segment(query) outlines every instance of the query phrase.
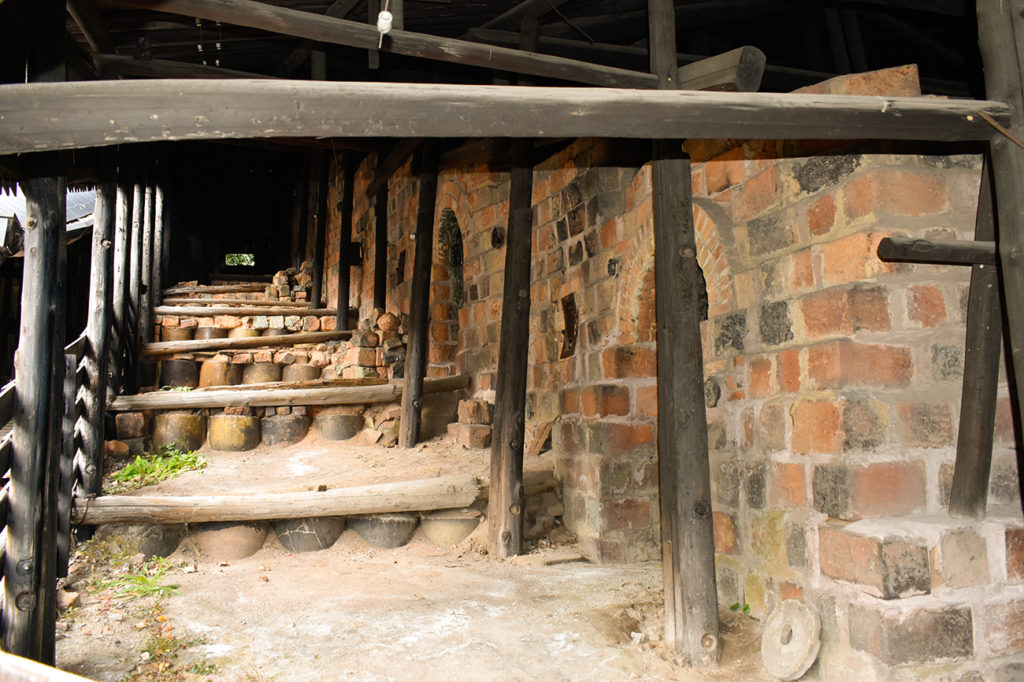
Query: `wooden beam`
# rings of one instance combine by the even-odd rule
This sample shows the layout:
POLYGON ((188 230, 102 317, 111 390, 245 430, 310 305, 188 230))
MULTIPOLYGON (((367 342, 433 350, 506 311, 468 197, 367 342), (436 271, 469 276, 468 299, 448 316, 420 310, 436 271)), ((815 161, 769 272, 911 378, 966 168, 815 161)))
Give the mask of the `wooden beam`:
POLYGON ((512 147, 513 167, 511 174, 502 306, 491 453, 491 494, 489 500, 490 546, 492 554, 503 559, 523 553, 524 498, 522 490, 523 465, 531 292, 532 228, 532 184, 533 168, 530 162, 532 143, 528 140, 515 140, 512 147))
POLYGON ((481 28, 488 29, 513 28, 518 29, 523 18, 532 18, 537 19, 551 11, 556 9, 567 3, 569 0, 524 0, 497 17, 482 24, 481 28))
MULTIPOLYGON (((278 75, 285 77, 291 76, 305 60, 309 58, 314 42, 303 38, 278 68, 278 75)), ((326 16, 337 18, 345 18, 358 4, 360 0, 335 0, 325 12, 326 16)))
POLYGON ((401 138, 395 145, 388 154, 378 165, 377 169, 366 190, 367 196, 374 196, 382 189, 386 189, 388 182, 393 175, 419 148, 423 142, 423 138, 401 138))
POLYGON ((214 307, 194 306, 179 306, 165 305, 156 307, 154 311, 155 315, 189 317, 206 317, 226 315, 248 316, 253 315, 285 315, 322 316, 331 315, 336 311, 332 308, 313 308, 287 305, 283 306, 253 306, 245 305, 214 307))
MULTIPOLYGON (((999 290, 999 274, 994 262, 995 250, 992 242, 993 262, 975 265, 972 269, 967 312, 962 393, 956 456, 948 510, 951 516, 981 519, 985 517, 990 477, 1002 337, 1002 309, 999 290)), ((980 182, 975 239, 990 240, 996 237, 990 164, 986 159, 980 182)))
MULTIPOLYGON (((666 610, 666 642, 670 650, 684 658, 691 667, 717 667, 721 652, 715 566, 715 553, 710 484, 710 473, 698 294, 703 288, 703 280, 697 260, 689 159, 682 155, 678 142, 654 141, 652 168, 652 204, 657 332, 658 452, 666 610)), ((659 75, 660 88, 676 88, 675 10, 673 0, 648 0, 652 73, 659 75)))
MULTIPOLYGON (((996 245, 994 241, 986 241, 984 236, 981 241, 933 240, 917 238, 887 237, 880 240, 877 250, 879 258, 885 261, 929 264, 972 265, 976 264, 997 265, 996 245)), ((981 219, 979 208, 979 220, 981 219)))
POLYGON ((78 27, 93 53, 112 53, 116 52, 113 40, 98 11, 95 4, 92 0, 66 0, 66 7, 68 13, 78 27))
POLYGON ((240 71, 213 66, 161 59, 139 59, 128 56, 104 54, 97 54, 93 58, 99 79, 125 77, 200 79, 272 79, 276 77, 250 72, 240 71))
MULTIPOLYGON (((649 74, 504 48, 484 46, 466 41, 394 29, 387 36, 385 51, 403 55, 602 86, 648 88, 655 85, 649 74)), ((275 6, 251 0, 162 0, 158 5, 159 11, 222 22, 311 39, 320 42, 373 50, 377 49, 379 35, 375 26, 275 6)), ((151 0, 116 0, 115 5, 143 9, 154 9, 151 0)))
POLYGON ((239 521, 412 512, 470 507, 482 493, 482 484, 474 475, 462 474, 427 479, 384 483, 319 491, 261 494, 251 493, 235 495, 171 497, 159 496, 106 496, 90 500, 78 500, 72 513, 75 524, 109 524, 132 523, 174 524, 222 521, 239 521))
MULTIPOLYGON (((1005 314, 1008 333, 1005 351, 1008 361, 1007 373, 1013 377, 1011 401, 1018 426, 1024 419, 1024 310, 1019 303, 1024 300, 1024 192, 1021 187, 1021 180, 1024 176, 1024 151, 1004 135, 998 134, 991 139, 992 176, 994 181, 1000 271, 1006 303, 1005 314)), ((986 80, 986 93, 1010 104, 1013 111, 1012 129, 1018 133, 1024 129, 1024 47, 1024 19, 1019 11, 1019 3, 1010 3, 999 0, 977 0, 979 46, 986 80)), ((1024 469, 1017 474, 1024 480, 1024 469)), ((1024 437, 1017 432, 1018 443, 1024 437)))
POLYGON ((129 254, 131 237, 132 194, 131 166, 128 160, 128 155, 122 152, 119 156, 115 213, 116 224, 114 242, 112 295, 112 331, 110 369, 110 393, 114 395, 120 393, 124 386, 125 357, 128 335, 128 305, 130 270, 129 254))
POLYGON ((239 282, 234 284, 212 285, 185 285, 172 287, 165 290, 163 295, 166 297, 189 294, 219 294, 264 292, 268 285, 261 282, 239 282))
POLYGON ((253 300, 241 298, 219 298, 204 296, 194 297, 168 297, 163 299, 162 305, 155 310, 157 315, 176 314, 165 312, 167 306, 240 306, 250 308, 279 308, 288 309, 291 314, 311 308, 308 301, 253 300))
POLYGON ((419 440, 422 412, 422 398, 427 365, 427 350, 429 331, 429 298, 433 251, 434 221, 436 205, 437 177, 440 152, 438 141, 432 140, 422 146, 419 155, 419 181, 413 276, 411 284, 410 325, 404 373, 405 386, 402 398, 399 440, 399 446, 407 448, 414 447, 419 440))
MULTIPOLYGON (((231 390, 227 389, 194 391, 190 392, 162 391, 119 397, 111 403, 109 410, 115 412, 149 409, 160 410, 209 408, 221 408, 235 406, 254 406, 335 405, 392 402, 403 395, 403 384, 399 379, 382 385, 358 386, 329 386, 320 388, 231 390)), ((464 389, 470 384, 468 375, 424 380, 423 395, 464 389)))
POLYGON ((222 350, 231 350, 291 346, 299 344, 315 344, 335 340, 349 338, 353 332, 340 330, 325 332, 310 332, 262 337, 249 337, 158 342, 146 344, 143 348, 143 355, 152 356, 222 350))
POLYGON ((351 154, 345 153, 342 160, 343 167, 342 176, 342 198, 340 204, 340 220, 338 245, 337 304, 335 314, 337 330, 349 330, 349 305, 351 282, 351 268, 354 264, 351 243, 353 224, 354 180, 358 162, 351 154))
POLYGON ((766 63, 766 58, 763 52, 756 47, 746 46, 705 59, 678 67, 676 82, 678 89, 713 90, 748 92, 757 91, 760 87, 766 63))
POLYGON ((326 241, 328 206, 328 199, 330 183, 331 153, 324 150, 313 154, 313 164, 311 168, 311 177, 315 179, 315 191, 313 209, 310 217, 313 227, 313 261, 312 282, 310 294, 310 304, 317 308, 323 307, 324 264, 326 241))
POLYGON ((906 97, 841 96, 796 94, 621 90, 605 88, 555 88, 411 84, 274 81, 117 81, 0 85, 0 116, 6 123, 0 131, 0 154, 87 147, 148 140, 218 139, 285 136, 428 137, 609 137, 667 139, 700 138, 783 139, 902 139, 943 141, 988 140, 992 129, 979 116, 982 112, 1004 125, 1009 119, 1009 107, 997 102, 906 97), (172 101, 167 98, 168 87, 176 93, 172 101))

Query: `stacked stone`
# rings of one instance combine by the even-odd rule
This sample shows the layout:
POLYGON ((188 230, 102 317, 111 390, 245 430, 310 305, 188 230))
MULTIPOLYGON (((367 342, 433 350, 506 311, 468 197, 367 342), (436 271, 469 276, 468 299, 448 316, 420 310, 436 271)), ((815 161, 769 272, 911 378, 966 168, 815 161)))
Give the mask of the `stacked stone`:
POLYGON ((265 295, 268 300, 295 301, 304 301, 309 300, 309 291, 312 284, 312 277, 313 267, 309 261, 303 261, 299 268, 291 268, 275 273, 271 285, 265 289, 265 295))
POLYGON ((456 443, 467 448, 485 448, 490 446, 491 438, 492 404, 483 400, 461 400, 458 405, 458 416, 459 422, 448 425, 449 435, 453 437, 456 443))
POLYGON ((324 377, 352 379, 367 378, 400 378, 404 377, 405 346, 407 337, 402 334, 402 322, 397 315, 378 310, 375 323, 365 319, 358 329, 354 330, 348 342, 340 344, 330 358, 330 366, 324 370, 324 377))

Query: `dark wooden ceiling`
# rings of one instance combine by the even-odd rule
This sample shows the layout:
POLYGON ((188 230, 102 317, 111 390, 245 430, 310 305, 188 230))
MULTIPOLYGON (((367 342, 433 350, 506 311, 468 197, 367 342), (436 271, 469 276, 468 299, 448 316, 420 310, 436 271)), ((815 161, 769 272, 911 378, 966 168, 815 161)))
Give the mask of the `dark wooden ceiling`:
MULTIPOLYGON (((682 62, 716 54, 744 45, 758 46, 768 57, 763 90, 785 91, 840 73, 917 63, 927 93, 982 97, 981 72, 977 55, 973 1, 965 0, 677 0, 677 41, 682 62)), ((310 77, 310 60, 304 57, 292 71, 281 67, 302 42, 300 38, 158 11, 162 0, 153 0, 146 9, 126 9, 90 0, 70 0, 67 28, 86 67, 101 53, 212 66, 268 76, 310 77)), ((540 52, 646 72, 647 0, 529 0, 540 16, 540 52)), ((519 18, 501 21, 502 15, 521 3, 514 0, 404 0, 405 30, 514 47, 518 40, 519 18)), ((496 75, 491 70, 384 53, 374 69, 366 49, 315 43, 326 55, 326 76, 332 80, 367 80, 490 83, 496 75)), ((328 0, 271 0, 268 4, 323 15, 333 3, 328 0)), ((342 18, 365 23, 376 11, 376 0, 343 3, 350 7, 342 18)), ((0 8, 25 2, 33 0, 7 0, 0 8)))

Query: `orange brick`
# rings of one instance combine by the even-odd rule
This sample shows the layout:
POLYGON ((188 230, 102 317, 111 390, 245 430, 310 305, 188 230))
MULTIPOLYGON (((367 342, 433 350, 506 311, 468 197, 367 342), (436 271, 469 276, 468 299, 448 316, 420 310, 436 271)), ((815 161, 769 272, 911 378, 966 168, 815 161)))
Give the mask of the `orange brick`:
POLYGON ((925 502, 925 470, 922 462, 891 462, 871 464, 863 467, 850 467, 850 475, 851 509, 855 515, 871 517, 906 514, 923 507, 925 502))
POLYGON ((814 283, 813 261, 811 252, 807 249, 799 252, 792 254, 791 258, 792 268, 792 274, 791 285, 794 291, 798 291, 812 287, 814 283))
POLYGON ((948 208, 949 194, 948 189, 940 177, 935 174, 923 172, 895 171, 878 172, 878 191, 880 208, 890 213, 909 216, 932 215, 944 212, 948 208))
POLYGON ((800 349, 787 349, 778 353, 778 379, 781 392, 794 392, 799 391, 801 383, 800 349))
POLYGON ((875 178, 873 174, 867 174, 851 181, 844 189, 844 208, 848 219, 853 220, 871 214, 874 210, 876 204, 875 195, 875 178))
POLYGON ((928 285, 912 286, 908 289, 907 302, 908 315, 910 319, 924 327, 935 327, 947 318, 947 313, 944 299, 942 293, 937 287, 928 285))
POLYGON ((626 415, 630 412, 629 390, 625 387, 613 385, 591 385, 583 388, 581 395, 581 401, 583 413, 588 416, 626 415))
POLYGON ((603 422, 592 427, 590 437, 590 451, 599 454, 611 455, 630 452, 641 446, 654 444, 654 436, 652 426, 644 424, 624 424, 603 422))
POLYGON ((952 443, 953 430, 951 413, 949 404, 937 402, 933 403, 904 403, 899 405, 900 423, 900 436, 904 445, 911 447, 942 447, 952 443))
POLYGON ((777 166, 773 166, 760 174, 748 180, 742 187, 742 192, 733 203, 733 217, 738 220, 745 220, 757 215, 769 207, 777 203, 780 195, 779 171, 777 166))
POLYGON ((737 548, 735 523, 730 515, 719 511, 713 511, 713 530, 715 551, 721 553, 730 554, 735 553, 737 548))
POLYGON ((774 478, 774 488, 776 500, 784 505, 803 506, 806 502, 806 489, 804 467, 797 463, 779 463, 775 465, 774 478))
POLYGON ((882 273, 894 271, 897 264, 884 263, 877 256, 877 244, 887 235, 880 233, 858 233, 835 241, 822 244, 821 249, 823 260, 823 276, 826 284, 840 284, 863 279, 882 273))
POLYGON ((830 289, 807 296, 800 302, 808 338, 815 338, 838 334, 849 335, 860 330, 879 331, 888 331, 891 327, 887 291, 882 287, 867 285, 858 285, 851 287, 830 289))
POLYGON ((808 211, 808 225, 811 233, 815 235, 821 235, 825 234, 830 230, 834 223, 837 208, 834 199, 831 195, 826 195, 817 201, 808 211))
POLYGON ((859 385, 890 386, 908 386, 913 373, 912 359, 909 350, 892 346, 856 343, 844 340, 813 346, 808 349, 808 374, 820 388, 834 388, 859 385))
POLYGON ((840 431, 840 405, 827 401, 804 401, 795 403, 791 411, 793 426, 791 441, 791 450, 795 453, 825 453, 837 451, 841 444, 840 431))
POLYGON ((749 365, 750 371, 750 381, 749 388, 751 397, 756 398, 766 397, 770 395, 772 391, 772 366, 771 359, 766 357, 752 359, 749 365))
POLYGON ((641 416, 657 416, 658 412, 658 394, 657 385, 639 387, 636 389, 635 400, 637 414, 641 416))
POLYGON ((655 349, 636 346, 619 346, 603 351, 601 359, 601 365, 603 376, 608 379, 613 379, 633 377, 653 377, 657 375, 657 357, 655 349))
POLYGON ((580 413, 580 391, 577 389, 565 389, 562 394, 562 409, 563 413, 580 413))

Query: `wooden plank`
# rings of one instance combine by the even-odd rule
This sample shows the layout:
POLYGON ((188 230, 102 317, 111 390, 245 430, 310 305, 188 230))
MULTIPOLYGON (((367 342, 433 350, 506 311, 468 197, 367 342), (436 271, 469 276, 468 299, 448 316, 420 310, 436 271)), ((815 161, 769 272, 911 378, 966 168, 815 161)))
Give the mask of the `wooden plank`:
POLYGON ((880 241, 877 250, 879 258, 885 261, 933 264, 968 265, 981 264, 993 266, 997 264, 996 243, 979 236, 982 241, 931 240, 919 238, 887 237, 880 241))
POLYGON ((329 332, 306 332, 276 336, 176 341, 159 342, 146 344, 143 349, 143 355, 151 356, 222 350, 232 350, 258 348, 270 348, 303 344, 315 344, 351 337, 352 331, 341 330, 329 332))
POLYGON ((423 143, 423 138, 404 138, 399 140, 384 159, 379 163, 375 174, 368 186, 366 192, 367 196, 374 196, 382 189, 386 189, 388 181, 395 173, 423 143))
POLYGON ((164 291, 164 296, 169 297, 177 295, 196 294, 222 294, 252 292, 258 292, 263 293, 267 286, 267 283, 257 282, 237 282, 239 283, 220 285, 187 285, 177 286, 169 288, 164 291))
POLYGON ((0 115, 6 123, 0 131, 0 154, 99 146, 147 140, 217 139, 261 137, 391 137, 564 137, 802 139, 910 139, 944 141, 987 140, 992 130, 978 115, 983 112, 1005 125, 1010 108, 997 102, 928 98, 570 88, 509 87, 481 85, 310 82, 288 81, 221 81, 112 81, 0 85, 0 115), (168 101, 167 89, 173 89, 175 97, 168 101))
MULTIPOLYGON (((596 85, 613 87, 652 88, 656 83, 649 74, 505 48, 482 45, 452 38, 445 38, 392 28, 382 49, 391 53, 596 85)), ((251 0, 220 0, 216 3, 205 0, 162 0, 159 9, 163 12, 217 21, 315 40, 319 42, 373 50, 377 49, 379 35, 375 26, 271 5, 251 0)), ((144 0, 115 0, 117 6, 151 9, 151 3, 144 0)))
POLYGON ((12 380, 0 388, 0 427, 6 425, 13 417, 14 412, 15 386, 15 382, 12 380))
MULTIPOLYGON (((694 230, 690 164, 676 142, 656 141, 653 148, 652 175, 652 204, 657 332, 658 451, 666 612, 666 645, 692 667, 717 667, 721 653, 710 482, 710 473, 698 294, 703 288, 694 230)), ((648 0, 652 73, 658 74, 662 88, 675 87, 675 10, 673 0, 648 0)))
MULTIPOLYGON (((161 410, 203 408, 219 408, 235 406, 340 405, 351 404, 366 404, 392 401, 403 395, 402 383, 396 380, 382 385, 291 389, 217 390, 188 392, 160 391, 136 395, 117 397, 107 409, 114 412, 148 409, 161 410)), ((464 389, 470 384, 467 374, 459 376, 424 380, 423 394, 444 392, 464 389)))
MULTIPOLYGON (((975 265, 972 269, 967 312, 962 393, 956 456, 948 510, 951 516, 981 519, 985 516, 990 476, 1002 336, 1002 309, 999 291, 999 274, 995 263, 994 243, 991 263, 975 265)), ((992 197, 993 193, 989 165, 986 160, 980 182, 975 239, 986 240, 995 239, 995 223, 992 197)))
POLYGON ((108 79, 124 77, 199 79, 274 79, 275 77, 257 73, 235 70, 214 66, 162 59, 139 59, 128 56, 105 54, 97 54, 93 58, 99 78, 108 79))
POLYGON ((334 308, 312 308, 292 305, 276 306, 251 306, 245 305, 214 307, 194 306, 180 306, 164 305, 154 308, 154 314, 164 316, 197 317, 208 317, 229 315, 242 316, 260 315, 265 316, 287 316, 291 315, 312 316, 323 316, 335 314, 334 308))
POLYGON ((331 490, 268 494, 172 497, 142 496, 106 496, 89 500, 77 499, 73 519, 76 524, 150 523, 170 524, 357 515, 425 511, 468 507, 476 501, 481 492, 481 483, 474 475, 463 474, 427 479, 377 484, 331 490))
POLYGON ((533 168, 530 162, 533 143, 529 140, 515 140, 512 147, 513 168, 511 173, 502 306, 491 452, 491 494, 489 499, 490 549, 492 554, 502 559, 523 553, 524 498, 522 489, 527 373, 528 366, 531 289, 532 231, 533 220, 532 205, 533 168))
POLYGON ((485 29, 514 28, 519 28, 522 19, 527 17, 537 19, 551 11, 556 9, 568 2, 568 0, 524 0, 496 17, 484 23, 481 27, 485 29))
POLYGON ((766 64, 766 55, 754 46, 745 46, 705 59, 678 67, 676 82, 679 89, 736 91, 743 92, 756 92, 760 87, 766 64))
MULTIPOLYGON (((992 138, 990 149, 994 184, 1000 273, 1007 306, 1005 312, 1007 335, 1005 351, 1008 361, 1007 373, 1013 376, 1011 402, 1018 426, 1024 419, 1024 310, 1018 302, 1024 300, 1024 192, 1021 187, 1021 180, 1024 176, 1024 151, 1000 133, 992 138)), ((1024 21, 1019 10, 1019 3, 1010 3, 999 0, 977 0, 979 46, 986 79, 986 93, 1010 104, 1013 111, 1012 130, 1024 130, 1024 21)), ((1024 439, 1024 435, 1016 434, 1018 444, 1024 439)), ((1017 473, 1024 481, 1024 470, 1017 473)))
MULTIPOLYGON (((1 476, 9 476, 10 462, 13 449, 13 433, 10 433, 0 439, 0 471, 4 472, 1 476)), ((5 516, 3 525, 6 526, 6 511, 5 516)))
POLYGON ((337 286, 338 298, 335 316, 337 330, 349 330, 349 307, 351 280, 351 267, 360 263, 354 263, 351 245, 353 226, 354 182, 358 161, 350 152, 343 155, 342 188, 342 197, 339 209, 340 227, 338 245, 338 263, 337 286))
POLYGON ((415 446, 418 441, 421 423, 422 397, 427 364, 427 349, 429 326, 429 296, 432 265, 434 222, 436 202, 438 164, 440 152, 439 144, 435 139, 421 146, 419 157, 418 205, 416 226, 414 264, 411 288, 409 340, 405 362, 404 387, 402 398, 399 440, 399 446, 409 448, 415 446))
MULTIPOLYGON (((305 301, 252 300, 241 298, 219 298, 200 296, 194 297, 172 297, 163 299, 162 305, 167 306, 239 306, 264 308, 269 307, 275 307, 286 308, 292 311, 311 308, 309 302, 305 301)), ((162 314, 161 309, 157 307, 156 314, 162 314)))
MULTIPOLYGON (((289 54, 278 68, 278 75, 285 77, 291 76, 305 60, 309 58, 314 42, 305 39, 300 41, 294 50, 289 54)), ((325 12, 326 16, 337 18, 345 18, 358 4, 360 0, 335 0, 325 12)))

